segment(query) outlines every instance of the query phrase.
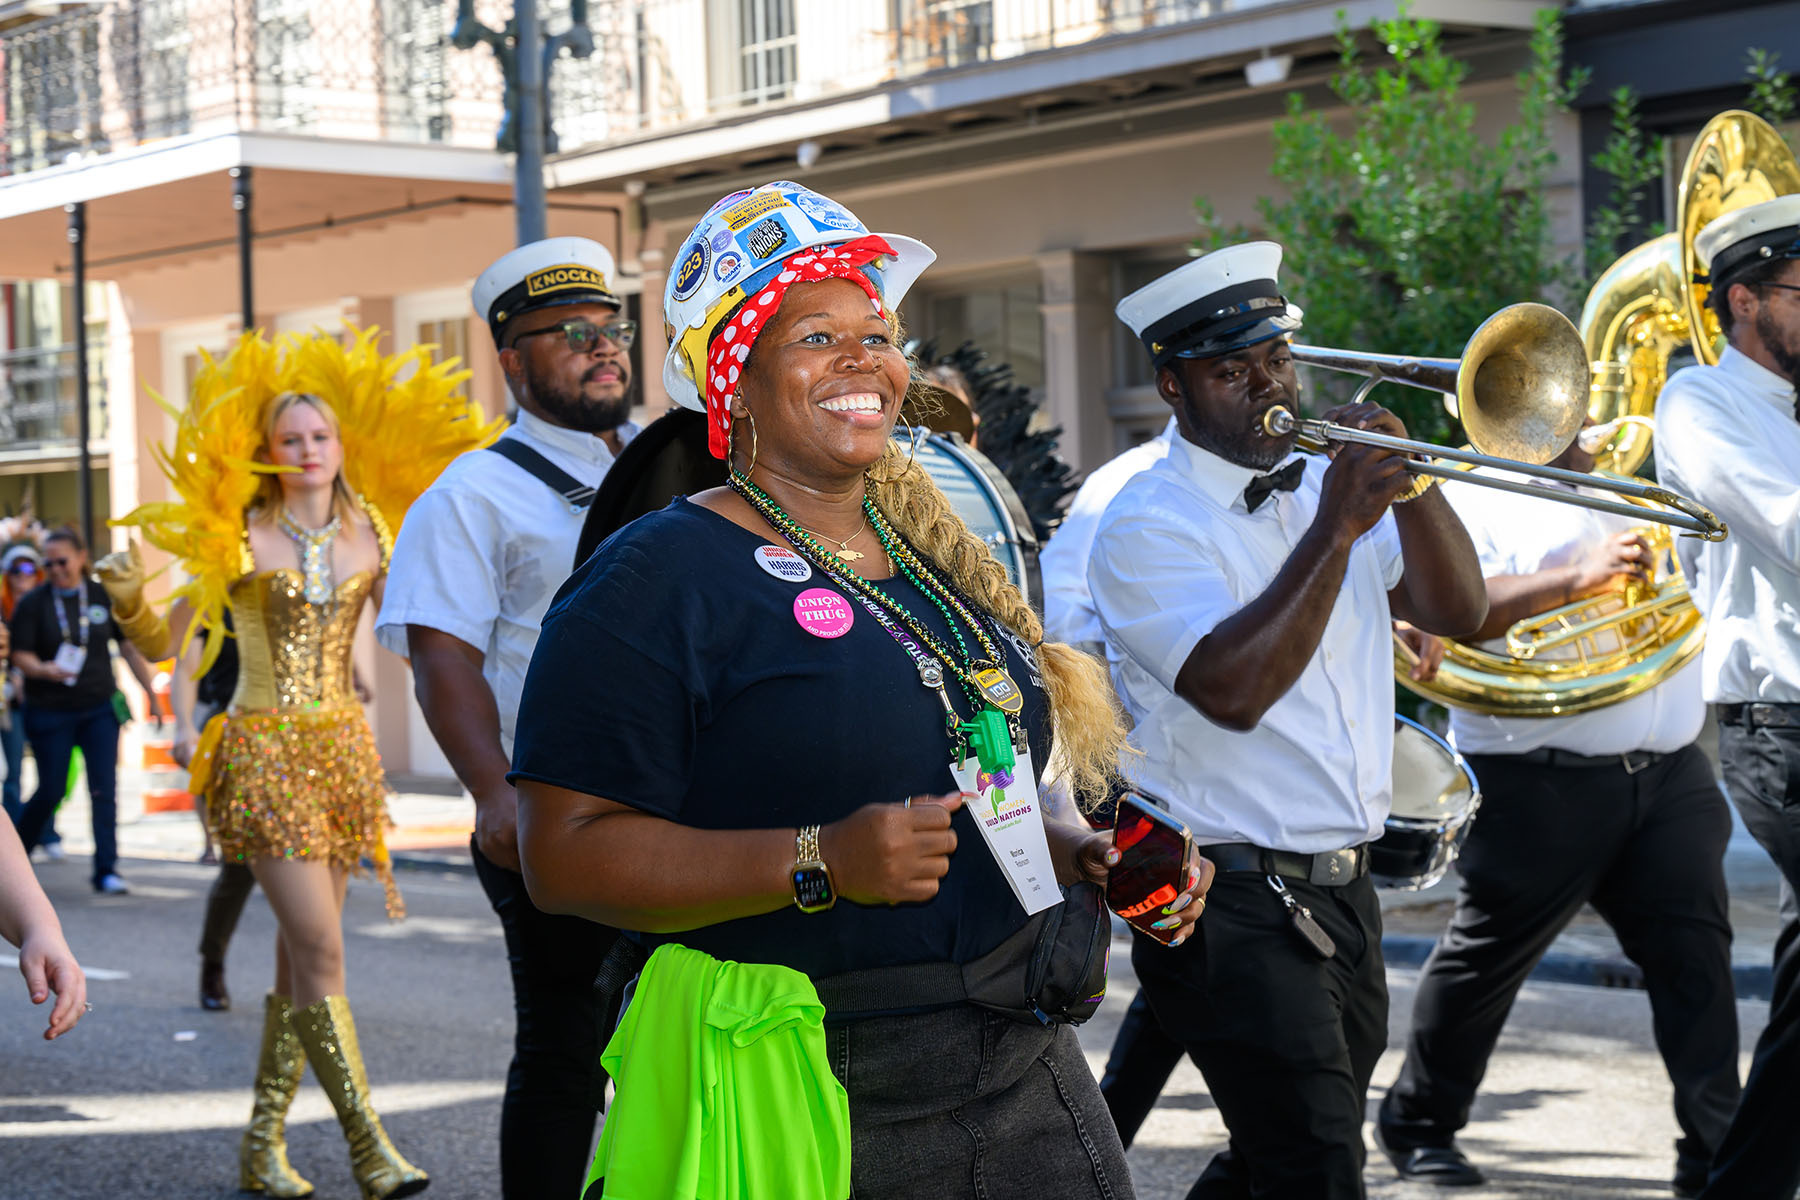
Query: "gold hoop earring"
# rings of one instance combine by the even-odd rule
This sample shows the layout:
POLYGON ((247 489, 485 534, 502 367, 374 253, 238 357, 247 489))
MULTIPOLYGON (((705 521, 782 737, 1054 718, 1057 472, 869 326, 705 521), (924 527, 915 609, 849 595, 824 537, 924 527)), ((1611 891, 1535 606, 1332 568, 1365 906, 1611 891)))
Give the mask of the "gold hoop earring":
MULTIPOLYGON (((742 473, 747 480, 754 470, 758 452, 758 440, 756 424, 753 413, 746 405, 745 417, 750 423, 752 446, 749 464, 742 473)), ((736 398, 741 400, 741 392, 736 398)))

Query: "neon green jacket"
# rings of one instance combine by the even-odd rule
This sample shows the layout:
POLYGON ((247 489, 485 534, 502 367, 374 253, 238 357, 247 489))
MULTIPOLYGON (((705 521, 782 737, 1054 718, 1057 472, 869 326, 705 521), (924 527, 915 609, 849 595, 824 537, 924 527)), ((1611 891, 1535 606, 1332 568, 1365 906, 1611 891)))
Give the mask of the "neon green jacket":
POLYGON ((824 1009, 809 978, 783 966, 724 962, 679 945, 663 945, 651 955, 637 982, 635 994, 600 1059, 617 1086, 583 1191, 584 1200, 844 1200, 850 1191, 850 1131, 847 1094, 830 1069, 822 1023, 824 1009))

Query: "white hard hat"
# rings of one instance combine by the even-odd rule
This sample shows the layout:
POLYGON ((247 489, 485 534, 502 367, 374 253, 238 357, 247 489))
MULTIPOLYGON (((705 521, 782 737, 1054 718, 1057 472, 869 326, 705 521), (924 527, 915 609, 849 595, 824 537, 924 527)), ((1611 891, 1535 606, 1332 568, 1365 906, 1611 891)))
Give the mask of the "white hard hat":
POLYGON ((622 308, 621 298, 614 292, 615 264, 612 254, 600 243, 581 237, 556 237, 526 244, 507 253, 482 272, 472 288, 471 297, 476 314, 488 323, 497 343, 505 323, 520 314, 545 307, 594 302, 622 308))
MULTIPOLYGON (((683 407, 704 411, 705 403, 696 381, 704 376, 707 345, 712 333, 748 295, 754 295, 788 258, 809 247, 828 246, 869 236, 870 230, 842 205, 797 183, 778 181, 728 195, 713 205, 685 241, 672 264, 665 283, 664 312, 670 344, 662 372, 666 393, 683 407)), ((895 235, 881 235, 894 251, 864 268, 889 311, 897 307, 914 281, 935 260, 935 253, 919 241, 895 235)))

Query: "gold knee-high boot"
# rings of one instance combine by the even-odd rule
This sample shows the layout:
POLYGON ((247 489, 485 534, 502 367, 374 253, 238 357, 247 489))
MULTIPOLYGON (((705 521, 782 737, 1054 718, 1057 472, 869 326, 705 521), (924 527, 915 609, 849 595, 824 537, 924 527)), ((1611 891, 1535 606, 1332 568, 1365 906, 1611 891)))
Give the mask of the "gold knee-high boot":
POLYGON ((373 1108, 357 1036, 346 997, 333 994, 293 1014, 293 1022, 306 1057, 333 1104, 349 1146, 352 1169, 365 1200, 390 1200, 423 1191, 429 1183, 428 1175, 405 1160, 389 1140, 373 1108))
POLYGON ((300 1199, 313 1195, 313 1186, 293 1170, 287 1158, 284 1121, 306 1067, 305 1055, 291 1023, 291 998, 270 992, 265 998, 265 1021, 255 1083, 252 1115, 240 1146, 240 1190, 276 1197, 300 1199))

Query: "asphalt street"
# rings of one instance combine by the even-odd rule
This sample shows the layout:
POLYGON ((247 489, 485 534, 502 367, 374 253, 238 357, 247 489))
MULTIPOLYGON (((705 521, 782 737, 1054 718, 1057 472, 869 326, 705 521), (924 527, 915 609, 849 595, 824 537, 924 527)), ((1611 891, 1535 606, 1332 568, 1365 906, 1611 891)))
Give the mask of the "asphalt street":
MULTIPOLYGON (((49 1044, 8 958, 0 978, 0 1196, 8 1200, 89 1200, 123 1197, 219 1199, 235 1195, 236 1143, 249 1107, 249 1081, 260 1028, 260 996, 271 974, 273 920, 261 898, 252 899, 233 947, 229 972, 236 1009, 221 1016, 197 1008, 195 943, 210 867, 143 859, 126 862, 132 896, 98 899, 87 886, 84 860, 38 868, 90 979, 93 1011, 68 1037, 49 1044)), ((428 1197, 497 1198, 496 1150, 499 1102, 511 1031, 510 995, 499 928, 471 874, 408 870, 399 877, 412 915, 398 925, 385 920, 378 886, 353 882, 347 912, 349 988, 378 1105, 398 1146, 434 1175, 428 1197)), ((1534 983, 1524 991, 1463 1143, 1492 1179, 1481 1200, 1667 1196, 1676 1132, 1643 992, 1534 983)), ((1130 1154, 1141 1200, 1179 1200, 1224 1135, 1197 1071, 1183 1063, 1130 1154)), ((309 1074, 291 1120, 291 1158, 326 1200, 356 1196, 334 1119, 309 1074)), ((1097 1072, 1133 986, 1124 945, 1116 947, 1108 1004, 1081 1034, 1097 1072)), ((1374 1150, 1367 1175, 1374 1200, 1427 1200, 1443 1192, 1399 1182, 1374 1150)), ((1393 1042, 1404 1035, 1414 973, 1393 970, 1393 1042)), ((1739 1005, 1746 1055, 1766 1016, 1766 1005, 1749 1000, 1739 1005)), ((1399 1068, 1392 1049, 1378 1071, 1372 1105, 1399 1068)), ((1045 1180, 1042 1196, 1055 1200, 1055 1181, 1045 1180)))

